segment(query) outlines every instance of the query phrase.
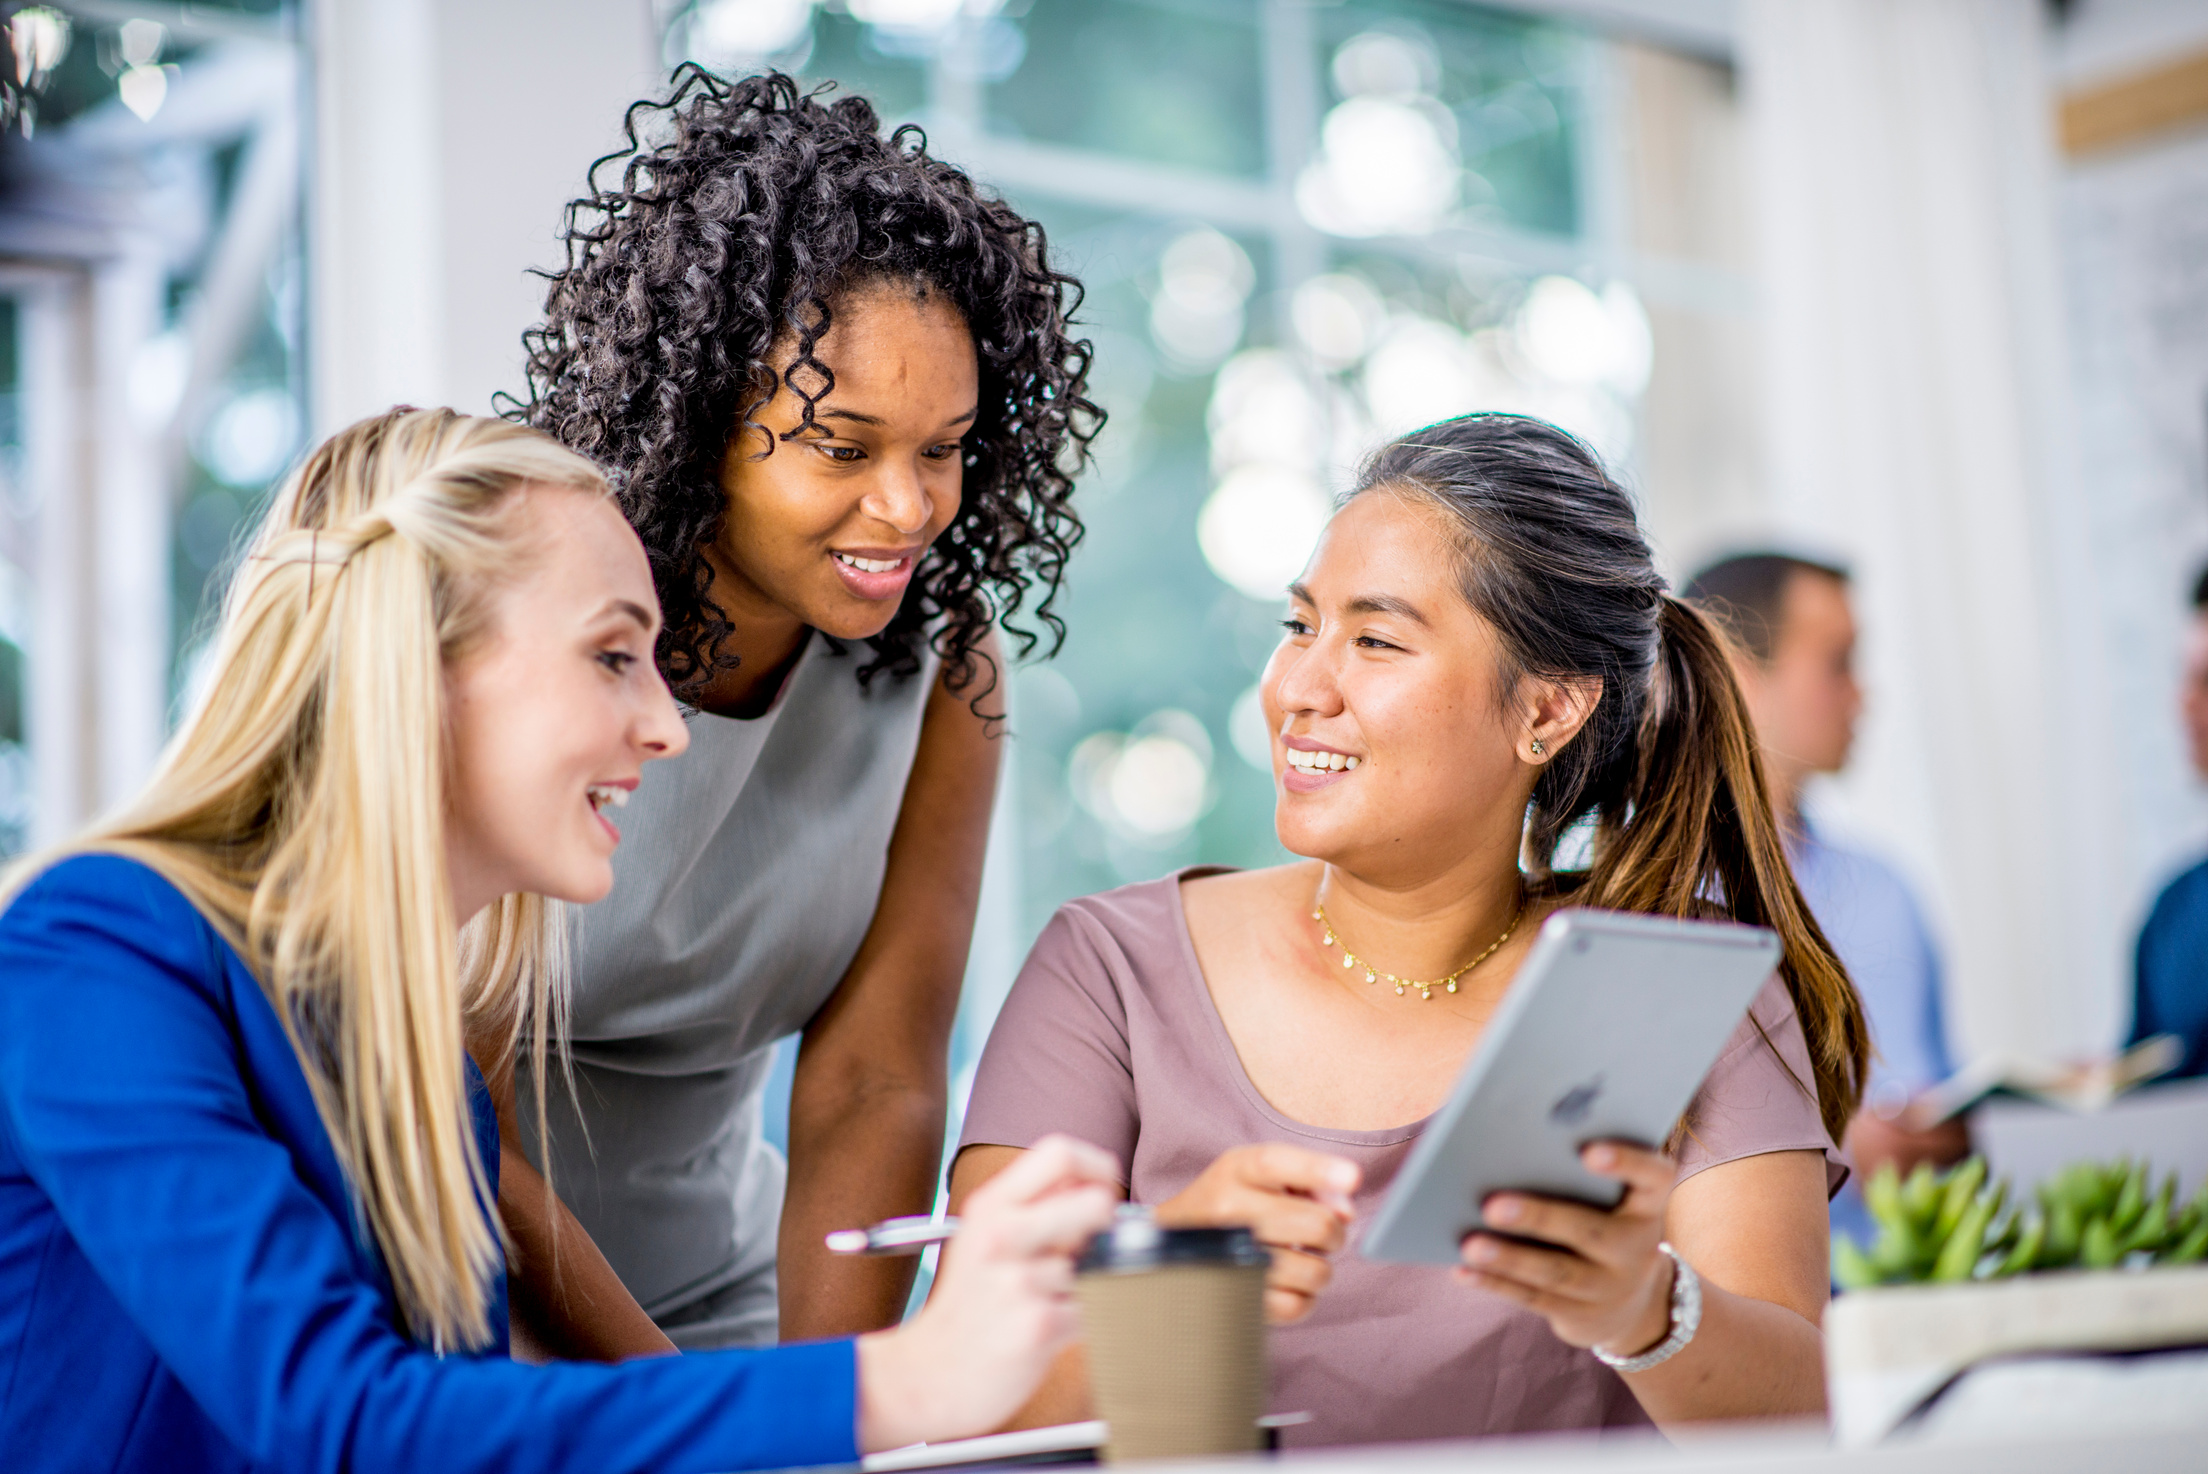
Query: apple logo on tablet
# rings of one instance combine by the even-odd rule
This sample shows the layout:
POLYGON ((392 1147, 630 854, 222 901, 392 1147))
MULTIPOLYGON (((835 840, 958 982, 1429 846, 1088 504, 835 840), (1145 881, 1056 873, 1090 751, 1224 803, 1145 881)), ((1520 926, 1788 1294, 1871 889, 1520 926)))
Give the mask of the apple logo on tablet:
POLYGON ((1573 1087, 1557 1100, 1549 1112, 1551 1119, 1564 1126, 1576 1126, 1586 1118, 1602 1089, 1605 1077, 1599 1073, 1587 1082, 1573 1087))

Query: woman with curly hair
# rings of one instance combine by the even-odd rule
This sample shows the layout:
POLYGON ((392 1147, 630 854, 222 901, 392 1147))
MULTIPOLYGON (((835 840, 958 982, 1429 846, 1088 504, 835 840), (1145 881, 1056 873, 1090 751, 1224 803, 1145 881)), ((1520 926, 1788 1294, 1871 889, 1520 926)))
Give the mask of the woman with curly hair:
POLYGON ((551 1236, 560 1205, 519 1160, 503 1182, 502 1211, 525 1256, 516 1304, 551 1352, 590 1357, 851 1333, 895 1322, 910 1289, 910 1261, 830 1261, 827 1230, 930 1207, 941 1153, 948 1042, 972 929, 1000 750, 1000 624, 1025 652, 1064 633, 1051 608, 1080 528, 1068 496, 1102 415, 1083 395, 1090 348, 1068 332, 1080 287, 1050 264, 1042 229, 930 154, 916 128, 886 135, 864 98, 822 99, 776 73, 731 83, 688 66, 667 98, 630 108, 626 149, 593 167, 590 194, 569 207, 567 267, 552 274, 545 323, 529 334, 530 422, 605 467, 648 554, 665 617, 657 658, 689 715, 690 747, 633 796, 613 891, 580 925, 571 1022, 576 1089, 553 1088, 547 1141, 525 1139, 512 1080, 500 1082, 507 1130, 552 1177, 592 1244, 551 1236), (801 1031, 786 1162, 762 1137, 763 1095, 776 1041, 801 1031))

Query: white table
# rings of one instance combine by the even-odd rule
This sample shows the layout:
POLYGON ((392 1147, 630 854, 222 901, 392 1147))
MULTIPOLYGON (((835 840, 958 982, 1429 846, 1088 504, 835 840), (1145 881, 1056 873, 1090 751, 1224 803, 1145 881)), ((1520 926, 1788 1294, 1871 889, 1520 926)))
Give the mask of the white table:
MULTIPOLYGON (((1729 1432, 1674 1444, 1655 1434, 1618 1435, 1599 1439, 1570 1434, 1539 1438, 1383 1446, 1357 1450, 1287 1455, 1284 1460, 1302 1474, 1452 1474, 1473 1469, 1482 1474, 1776 1474, 2068 1474, 2149 1474, 2208 1471, 2208 1408, 2199 1427, 2158 1433, 1971 1443, 1901 1444, 1848 1452, 1833 1448, 1820 1429, 1788 1432, 1729 1432)), ((1169 1466, 1175 1470, 1228 1469, 1232 1461, 1169 1466)), ((1146 1466, 1145 1474, 1164 1474, 1169 1465, 1146 1466)))
POLYGON ((1724 1431, 1675 1443, 1650 1432, 1379 1445, 1339 1451, 1290 1452, 1276 1456, 1125 1465, 1144 1474, 1248 1474, 1270 1466, 1305 1474, 1650 1474, 2164 1474, 2199 1474, 2208 1468, 2208 1408, 2202 1408, 2197 1426, 2162 1431, 1984 1441, 1892 1444, 1865 1450, 1835 1450, 1820 1426, 1773 1427, 1758 1431, 1724 1431))

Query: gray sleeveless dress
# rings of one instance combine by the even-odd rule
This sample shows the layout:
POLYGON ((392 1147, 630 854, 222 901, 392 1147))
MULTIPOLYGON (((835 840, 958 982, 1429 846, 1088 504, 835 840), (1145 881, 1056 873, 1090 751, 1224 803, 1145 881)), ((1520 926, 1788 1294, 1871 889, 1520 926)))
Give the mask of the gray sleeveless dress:
POLYGON ((647 765, 633 800, 614 816, 623 834, 610 895, 581 912, 575 955, 572 1027, 576 1099, 555 1080, 550 1096, 551 1179, 636 1298, 683 1348, 771 1344, 778 1332, 774 1262, 786 1166, 762 1134, 762 1098, 776 1041, 803 1028, 841 981, 872 920, 937 661, 905 681, 880 675, 865 689, 854 678, 866 648, 838 656, 812 634, 771 707, 755 720, 691 715, 685 755, 647 765))

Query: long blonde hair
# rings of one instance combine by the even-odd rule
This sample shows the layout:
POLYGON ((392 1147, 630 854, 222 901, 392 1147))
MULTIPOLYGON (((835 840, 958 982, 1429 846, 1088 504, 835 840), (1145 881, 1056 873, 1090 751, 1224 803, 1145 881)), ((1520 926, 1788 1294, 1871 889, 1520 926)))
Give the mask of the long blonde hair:
MULTIPOLYGON (((526 528, 509 501, 531 483, 607 493, 592 465, 533 430, 444 410, 398 409, 348 427, 320 446, 283 487, 243 558, 225 602, 209 691, 170 744, 146 789, 127 807, 64 848, 134 857, 172 881, 240 951, 283 1020, 413 1335, 442 1349, 489 1343, 488 1301, 502 1243, 469 1117, 464 1060, 470 1038, 495 1057, 477 1059, 487 1074, 506 1070, 526 1037, 542 1081, 546 1041, 563 1036, 565 985, 564 931, 556 903, 534 895, 507 895, 456 936, 445 849, 446 751, 443 669, 485 634, 491 593, 526 565, 526 528)), ((0 899, 60 856, 49 852, 20 866, 0 899)))

